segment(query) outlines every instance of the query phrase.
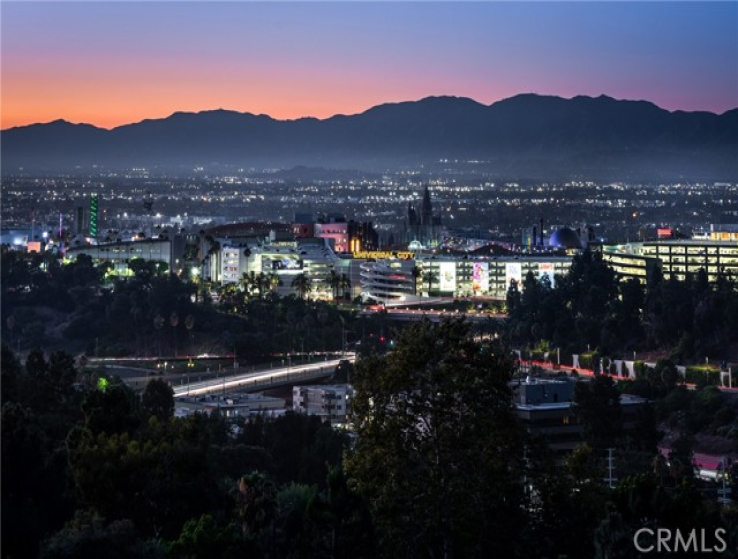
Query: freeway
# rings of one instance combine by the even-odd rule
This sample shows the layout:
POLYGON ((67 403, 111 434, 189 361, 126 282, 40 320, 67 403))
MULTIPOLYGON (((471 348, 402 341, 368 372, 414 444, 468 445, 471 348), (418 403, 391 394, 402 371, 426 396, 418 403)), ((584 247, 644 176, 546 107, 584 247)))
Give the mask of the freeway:
POLYGON ((213 392, 242 389, 265 389, 277 385, 292 382, 300 382, 332 374, 337 366, 344 360, 353 363, 357 357, 351 353, 339 358, 316 363, 283 367, 258 372, 238 373, 218 379, 213 379, 192 383, 173 385, 174 396, 177 397, 207 394, 213 392))
POLYGON ((477 311, 468 312, 450 311, 427 309, 395 308, 387 308, 382 310, 375 310, 369 309, 362 311, 361 315, 369 316, 378 312, 385 312, 388 319, 397 320, 419 320, 425 317, 434 322, 437 322, 446 317, 464 317, 467 321, 477 323, 482 322, 506 320, 507 314, 476 312, 477 311))

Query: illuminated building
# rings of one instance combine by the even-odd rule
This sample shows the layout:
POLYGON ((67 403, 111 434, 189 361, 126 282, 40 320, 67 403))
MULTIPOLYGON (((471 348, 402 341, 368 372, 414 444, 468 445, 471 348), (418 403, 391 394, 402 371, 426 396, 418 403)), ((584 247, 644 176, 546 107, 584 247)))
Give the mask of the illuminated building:
POLYGON ((348 222, 343 222, 315 223, 314 228, 314 235, 316 238, 327 239, 330 241, 335 252, 346 252, 349 250, 348 241, 348 222))
POLYGON ((127 275, 131 273, 128 268, 129 261, 136 258, 154 262, 163 262, 167 264, 169 270, 176 272, 176 267, 181 262, 182 254, 174 254, 175 244, 171 239, 146 239, 142 240, 107 243, 95 245, 84 245, 67 248, 66 259, 73 260, 80 254, 90 255, 94 263, 109 262, 114 265, 113 273, 121 275, 127 275))
MULTIPOLYGON (((708 281, 715 282, 719 273, 731 274, 734 278, 738 276, 738 240, 715 240, 711 238, 677 239, 662 240, 603 247, 603 257, 611 265, 621 278, 635 278, 644 283, 649 279, 656 268, 660 268, 665 279, 675 278, 683 281, 688 274, 695 275, 702 269, 707 273, 708 281)), ((719 231, 719 235, 733 235, 731 231, 719 231)))
POLYGON ((361 266, 361 287, 364 294, 380 301, 403 301, 416 300, 422 294, 447 297, 458 296, 483 296, 504 299, 512 280, 521 285, 529 271, 539 280, 546 276, 554 284, 556 275, 565 275, 571 266, 572 256, 532 255, 474 258, 463 256, 424 256, 413 259, 391 258, 389 253, 387 258, 364 262, 361 266), (417 268, 416 277, 413 273, 413 268, 417 268), (431 282, 427 281, 430 273, 431 282))
POLYGON ((626 281, 631 279, 635 279, 640 283, 644 285, 649 284, 656 270, 662 270, 661 262, 658 258, 651 256, 645 256, 634 249, 633 245, 620 245, 616 246, 609 246, 602 248, 603 260, 611 266, 621 281, 626 281))
MULTIPOLYGON (((568 256, 536 255, 521 255, 519 256, 503 256, 487 258, 447 257, 441 256, 427 257, 417 260, 423 276, 430 271, 433 278, 430 289, 431 294, 443 296, 488 296, 501 299, 505 297, 512 280, 520 286, 529 272, 537 279, 543 279, 546 275, 553 285, 556 275, 565 275, 571 267, 572 257, 568 256)), ((428 282, 424 280, 423 290, 427 292, 428 282)))
MULTIPOLYGON (((369 297, 381 301, 405 301, 415 298, 415 279, 413 275, 413 270, 416 261, 392 258, 373 261, 367 261, 361 264, 360 280, 362 293, 369 297)), ((418 289, 423 278, 417 277, 418 289)))

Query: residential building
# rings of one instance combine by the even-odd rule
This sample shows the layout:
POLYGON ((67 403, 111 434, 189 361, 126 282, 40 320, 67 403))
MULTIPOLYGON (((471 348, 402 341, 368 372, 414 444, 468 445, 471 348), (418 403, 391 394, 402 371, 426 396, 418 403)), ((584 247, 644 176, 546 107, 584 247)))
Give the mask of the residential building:
POLYGON ((354 392, 352 385, 319 385, 293 386, 293 410, 299 413, 319 416, 325 421, 329 421, 333 424, 345 423, 350 420, 351 408, 351 402, 354 392))

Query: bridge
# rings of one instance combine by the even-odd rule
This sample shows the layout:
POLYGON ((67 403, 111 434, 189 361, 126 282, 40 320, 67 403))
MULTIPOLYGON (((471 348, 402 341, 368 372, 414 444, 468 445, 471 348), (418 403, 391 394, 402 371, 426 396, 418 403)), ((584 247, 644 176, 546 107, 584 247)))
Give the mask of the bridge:
POLYGON ((257 391, 287 384, 299 383, 332 375, 335 371, 336 367, 343 362, 353 363, 356 358, 355 354, 349 353, 339 358, 314 363, 295 365, 291 365, 255 372, 237 372, 231 375, 225 375, 220 378, 211 379, 191 383, 188 378, 179 377, 180 383, 171 382, 175 398, 186 396, 200 395, 217 392, 224 392, 236 390, 245 391, 257 391))

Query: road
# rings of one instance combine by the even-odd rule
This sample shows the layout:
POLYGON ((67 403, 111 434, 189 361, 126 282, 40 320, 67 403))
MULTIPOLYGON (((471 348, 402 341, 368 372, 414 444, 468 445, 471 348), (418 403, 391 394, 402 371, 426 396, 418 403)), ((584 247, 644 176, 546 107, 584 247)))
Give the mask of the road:
POLYGON ((310 364, 290 366, 271 369, 266 371, 244 373, 192 383, 188 383, 183 378, 180 385, 173 384, 174 396, 179 397, 205 394, 213 392, 252 388, 260 390, 289 382, 299 382, 332 374, 343 359, 352 363, 356 360, 355 354, 348 354, 339 358, 310 364))
POLYGON ((506 314, 491 313, 471 312, 467 313, 441 310, 435 311, 432 309, 388 308, 382 311, 370 310, 369 309, 362 311, 362 315, 369 316, 378 312, 386 312, 387 318, 394 320, 419 320, 425 317, 434 322, 438 322, 445 317, 464 317, 467 321, 476 323, 492 321, 501 321, 507 318, 506 314))

